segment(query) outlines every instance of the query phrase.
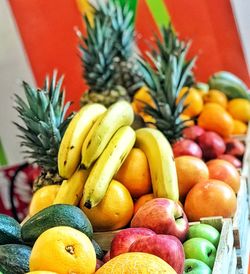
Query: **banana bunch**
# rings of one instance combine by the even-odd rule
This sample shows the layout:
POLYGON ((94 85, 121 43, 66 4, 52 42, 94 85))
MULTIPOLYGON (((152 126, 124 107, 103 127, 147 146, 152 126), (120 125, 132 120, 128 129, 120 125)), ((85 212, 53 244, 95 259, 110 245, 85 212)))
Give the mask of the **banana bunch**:
POLYGON ((60 176, 65 178, 54 201, 55 204, 62 203, 77 205, 83 194, 86 207, 91 207, 96 205, 101 201, 105 194, 112 178, 123 162, 135 143, 135 131, 129 126, 133 123, 134 115, 133 110, 130 104, 125 101, 119 101, 107 109, 100 104, 91 104, 83 106, 79 112, 74 117, 66 130, 60 145, 58 156, 58 167, 60 176))
POLYGON ((250 95, 248 91, 248 89, 245 83, 239 78, 235 75, 229 72, 225 71, 222 71, 215 73, 209 78, 208 82, 210 89, 216 89, 221 91, 225 93, 225 94, 229 99, 238 98, 244 98, 249 100, 250 99, 250 95))
POLYGON ((145 154, 148 160, 149 164, 152 183, 153 191, 155 197, 163 198, 167 198, 175 201, 179 201, 179 195, 177 175, 176 170, 174 158, 173 154, 172 149, 168 141, 165 137, 159 130, 152 128, 142 128, 137 130, 136 131, 136 141, 135 146, 141 149, 145 154))

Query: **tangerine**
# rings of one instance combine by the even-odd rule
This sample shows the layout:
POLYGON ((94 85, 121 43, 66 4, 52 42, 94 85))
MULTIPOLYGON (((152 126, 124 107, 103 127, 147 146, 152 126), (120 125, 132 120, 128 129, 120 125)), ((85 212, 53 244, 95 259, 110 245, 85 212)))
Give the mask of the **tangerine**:
POLYGON ((209 176, 209 172, 207 167, 205 163, 200 159, 196 157, 190 156, 180 156, 175 158, 175 162, 178 180, 179 193, 181 202, 182 200, 183 202, 185 198, 190 189, 196 184, 208 180, 209 176))
POLYGON ((219 180, 209 179, 209 180, 194 185, 187 195, 185 201, 184 206, 184 210, 187 216, 189 221, 199 221, 203 217, 221 216, 225 218, 229 218, 233 216, 236 210, 237 205, 237 201, 235 193, 231 187, 227 184, 219 180))
POLYGON ((213 90, 209 90, 207 94, 203 96, 204 103, 214 103, 218 104, 224 108, 226 109, 228 101, 227 96, 222 92, 218 90, 212 89, 213 90))
POLYGON ((228 112, 232 115, 233 118, 239 120, 243 122, 248 122, 250 119, 250 102, 246 99, 241 98, 237 98, 229 101, 227 108, 228 112))
POLYGON ((145 154, 141 149, 137 148, 133 148, 128 155, 121 167, 118 171, 114 178, 123 184, 128 190, 133 198, 137 198, 152 191, 152 186, 149 166, 147 158, 145 154))
POLYGON ((191 88, 185 87, 180 90, 176 103, 178 103, 182 97, 185 93, 189 92, 186 98, 185 99, 183 104, 188 106, 183 112, 183 114, 188 115, 186 116, 192 117, 196 116, 202 111, 203 107, 203 101, 202 97, 196 88, 191 88))
POLYGON ((143 112, 145 105, 148 104, 153 107, 155 107, 154 101, 153 100, 147 87, 143 86, 135 93, 132 103, 132 105, 136 113, 138 113, 143 112))
POLYGON ((234 120, 234 126, 232 134, 240 135, 241 134, 245 134, 247 131, 247 125, 243 122, 239 120, 235 119, 234 120))
POLYGON ((204 107, 201 113, 198 118, 198 125, 206 130, 211 131, 213 131, 224 137, 226 137, 232 134, 234 125, 234 122, 232 117, 224 108, 217 104, 213 103, 209 103, 204 106, 204 107))
POLYGON ((96 206, 89 209, 85 207, 82 199, 80 203, 80 207, 89 219, 93 227, 94 231, 106 231, 115 230, 123 227, 128 224, 132 217, 133 216, 134 206, 132 198, 129 192, 125 186, 116 180, 112 180, 104 197, 102 201, 96 206))
POLYGON ((150 200, 152 200, 154 198, 154 194, 152 193, 148 193, 150 194, 141 195, 143 196, 139 197, 139 199, 135 201, 134 206, 134 214, 136 213, 141 206, 150 200))

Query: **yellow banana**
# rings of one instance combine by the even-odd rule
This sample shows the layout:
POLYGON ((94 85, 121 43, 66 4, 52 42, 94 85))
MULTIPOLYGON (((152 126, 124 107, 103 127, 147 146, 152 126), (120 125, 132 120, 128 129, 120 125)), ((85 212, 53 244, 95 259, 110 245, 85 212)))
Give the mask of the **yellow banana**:
POLYGON ((70 123, 67 128, 62 139, 59 150, 58 155, 58 168, 60 176, 67 179, 71 177, 76 170, 81 160, 81 149, 83 142, 92 126, 98 118, 101 115, 107 110, 103 105, 99 104, 90 104, 82 107, 79 112, 75 115, 70 123))
POLYGON ((94 164, 91 170, 86 182, 84 186, 83 197, 83 203, 85 207, 90 208, 95 206, 102 200, 105 195, 109 185, 113 177, 120 167, 132 148, 135 142, 135 133, 133 129, 129 126, 124 126, 117 130, 106 147, 101 155, 94 164))
POLYGON ((78 169, 68 180, 64 180, 60 187, 55 199, 52 204, 63 204, 78 205, 82 196, 83 192, 84 185, 89 173, 89 170, 78 169))
POLYGON ((137 130, 136 131, 136 141, 135 146, 143 150, 147 157, 149 164, 153 190, 155 197, 166 198, 178 201, 179 197, 178 183, 176 170, 174 158, 173 154, 172 149, 168 141, 165 137, 159 130, 151 128, 142 128, 137 130))
POLYGON ((107 145, 113 135, 117 130, 123 126, 128 126, 132 124, 134 117, 134 113, 132 107, 128 102, 124 101, 118 101, 108 108, 103 117, 99 122, 94 131, 90 135, 84 142, 82 148, 82 157, 81 164, 83 168, 89 168, 92 163, 99 157, 107 145))

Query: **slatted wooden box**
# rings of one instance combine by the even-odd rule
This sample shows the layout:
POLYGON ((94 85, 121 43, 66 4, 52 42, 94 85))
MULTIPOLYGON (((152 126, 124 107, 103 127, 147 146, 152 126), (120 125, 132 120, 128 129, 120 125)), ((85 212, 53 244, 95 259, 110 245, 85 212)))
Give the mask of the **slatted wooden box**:
MULTIPOLYGON (((211 225, 217 229, 221 234, 214 266, 212 274, 236 274, 236 252, 234 246, 233 247, 234 242, 232 225, 232 221, 230 218, 224 219, 221 217, 212 217, 208 218, 201 218, 200 223, 203 223, 211 225)), ((98 242, 102 249, 106 251, 110 249, 111 242, 114 237, 120 230, 115 230, 117 231, 99 232, 94 233, 94 239, 98 242)), ((190 226, 198 223, 200 222, 190 222, 190 226)))

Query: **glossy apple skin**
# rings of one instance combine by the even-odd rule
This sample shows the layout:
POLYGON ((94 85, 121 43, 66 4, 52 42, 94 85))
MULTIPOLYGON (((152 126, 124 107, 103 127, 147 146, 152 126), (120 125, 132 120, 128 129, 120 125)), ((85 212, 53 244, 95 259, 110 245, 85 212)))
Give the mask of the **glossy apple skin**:
POLYGON ((245 147, 243 143, 240 141, 234 138, 227 138, 224 140, 226 145, 226 149, 225 153, 240 158, 242 157, 245 151, 245 147))
POLYGON ((205 131, 205 130, 197 125, 193 125, 193 126, 188 127, 183 130, 183 137, 187 139, 194 140, 192 141, 197 141, 197 138, 202 135, 205 131))
POLYGON ((191 226, 190 225, 187 235, 187 240, 193 238, 203 238, 208 240, 209 241, 217 248, 220 238, 220 234, 218 230, 217 229, 210 225, 204 224, 196 224, 191 226))
POLYGON ((220 135, 214 132, 210 131, 207 131, 205 132, 197 138, 197 142, 198 144, 201 148, 203 154, 203 158, 206 160, 208 160, 216 158, 220 155, 224 153, 226 148, 224 141, 220 135))
POLYGON ((161 258, 165 261, 179 274, 183 274, 185 257, 184 250, 182 244, 179 239, 174 236, 168 235, 159 234, 155 235, 143 237, 135 241, 129 248, 129 252, 143 252, 152 254, 157 256, 161 258))
POLYGON ((219 159, 225 160, 229 162, 235 166, 235 167, 239 169, 240 168, 242 167, 242 164, 240 160, 234 156, 229 154, 221 154, 223 155, 219 155, 218 158, 219 159))
POLYGON ((174 143, 172 148, 173 148, 174 157, 180 157, 178 156, 188 155, 193 156, 198 158, 202 158, 202 151, 201 149, 194 141, 186 139, 182 139, 174 143))
POLYGON ((213 267, 216 255, 216 249, 214 245, 209 241, 205 239, 201 238, 192 238, 186 241, 185 241, 183 245, 186 259, 191 259, 189 258, 200 260, 206 264, 212 269, 213 269, 213 267))
POLYGON ((212 272, 210 268, 203 262, 199 260, 193 259, 186 259, 184 265, 184 270, 183 274, 211 274, 212 272))
POLYGON ((189 226, 188 221, 186 215, 180 205, 176 202, 169 199, 163 198, 155 198, 142 205, 131 220, 131 227, 143 227, 148 228, 152 230, 158 234, 163 234, 172 235, 178 238, 182 243, 185 239, 189 226))
POLYGON ((110 254, 110 259, 120 254, 128 252, 129 249, 132 243, 139 238, 156 234, 155 232, 147 228, 127 228, 118 232, 113 239, 111 243, 110 254))

